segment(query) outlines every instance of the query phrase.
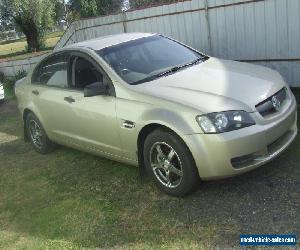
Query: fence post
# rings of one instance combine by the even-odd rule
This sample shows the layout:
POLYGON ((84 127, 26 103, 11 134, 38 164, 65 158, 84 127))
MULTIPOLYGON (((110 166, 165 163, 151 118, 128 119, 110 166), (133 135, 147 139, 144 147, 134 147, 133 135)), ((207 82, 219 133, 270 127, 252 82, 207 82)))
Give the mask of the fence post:
POLYGON ((211 32, 209 18, 208 0, 204 0, 205 14, 206 23, 207 29, 207 36, 209 49, 209 53, 212 54, 212 47, 211 36, 211 32))
POLYGON ((126 11, 122 11, 122 17, 123 21, 122 19, 123 28, 123 32, 126 33, 127 33, 127 26, 126 19, 127 21, 126 11))
POLYGON ((78 21, 74 22, 74 27, 73 25, 74 29, 75 43, 79 42, 77 34, 77 27, 78 21))
POLYGON ((13 76, 16 76, 16 64, 15 66, 14 61, 12 61, 11 64, 12 64, 13 72, 13 76))

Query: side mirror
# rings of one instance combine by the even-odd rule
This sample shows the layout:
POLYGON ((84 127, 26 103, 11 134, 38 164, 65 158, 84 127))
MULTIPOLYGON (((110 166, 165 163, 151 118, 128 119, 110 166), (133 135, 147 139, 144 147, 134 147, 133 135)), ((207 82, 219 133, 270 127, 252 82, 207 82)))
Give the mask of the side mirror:
POLYGON ((89 97, 101 95, 107 95, 108 93, 108 91, 107 86, 106 86, 101 82, 95 82, 91 84, 86 86, 84 89, 84 97, 89 97))

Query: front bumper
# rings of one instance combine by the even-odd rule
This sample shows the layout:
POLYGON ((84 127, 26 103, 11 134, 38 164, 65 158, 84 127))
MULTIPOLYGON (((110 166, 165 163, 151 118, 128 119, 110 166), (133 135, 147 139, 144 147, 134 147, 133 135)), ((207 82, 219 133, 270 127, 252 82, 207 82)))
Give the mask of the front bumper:
POLYGON ((293 141, 297 134, 297 115, 296 102, 294 101, 287 112, 275 121, 270 123, 261 125, 257 124, 250 127, 222 134, 199 134, 187 135, 183 138, 191 151, 197 166, 201 179, 206 180, 223 178, 243 173, 249 171, 267 163, 282 153, 293 141))

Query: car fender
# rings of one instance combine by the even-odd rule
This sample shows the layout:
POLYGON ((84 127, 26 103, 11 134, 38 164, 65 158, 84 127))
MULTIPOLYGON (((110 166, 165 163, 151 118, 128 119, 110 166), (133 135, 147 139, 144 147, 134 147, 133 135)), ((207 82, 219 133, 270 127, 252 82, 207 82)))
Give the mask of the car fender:
POLYGON ((24 121, 24 125, 25 123, 25 113, 30 112, 34 114, 39 120, 45 130, 46 130, 46 129, 43 117, 36 107, 35 106, 32 101, 29 101, 29 102, 26 106, 23 111, 23 114, 22 114, 24 121))
POLYGON ((161 108, 156 108, 147 111, 142 114, 141 117, 142 125, 141 129, 146 126, 150 124, 159 124, 168 128, 172 130, 177 134, 180 136, 180 135, 189 134, 193 133, 194 129, 191 125, 192 121, 191 122, 187 122, 181 115, 181 114, 174 111, 169 110, 161 108))
POLYGON ((143 128, 148 125, 153 124, 160 125, 168 128, 173 131, 181 137, 186 134, 202 133, 202 131, 195 119, 197 115, 201 114, 201 112, 195 109, 179 104, 154 97, 135 92, 134 93, 134 99, 133 94, 129 95, 118 86, 117 91, 119 97, 116 102, 116 108, 117 118, 120 129, 119 131, 125 154, 128 158, 136 159, 137 145, 138 137, 143 128), (127 122, 135 124, 132 128, 127 128, 122 125, 127 122), (142 100, 144 101, 137 101, 142 100))

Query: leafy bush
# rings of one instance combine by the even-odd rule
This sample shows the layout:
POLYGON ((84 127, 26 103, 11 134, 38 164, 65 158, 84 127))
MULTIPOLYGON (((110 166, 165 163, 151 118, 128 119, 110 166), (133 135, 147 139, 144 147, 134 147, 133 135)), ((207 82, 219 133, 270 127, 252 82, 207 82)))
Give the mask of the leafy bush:
POLYGON ((26 77, 27 73, 24 69, 18 71, 17 72, 14 78, 15 78, 16 81, 25 77, 26 77))
POLYGON ((14 82, 15 84, 14 78, 9 77, 5 77, 2 83, 3 83, 4 90, 5 94, 5 98, 7 99, 14 98, 14 82))
POLYGON ((5 77, 3 72, 0 72, 0 82, 3 82, 5 77))
POLYGON ((6 98, 14 98, 14 86, 17 80, 24 78, 27 74, 25 70, 19 70, 14 77, 7 77, 3 75, 3 77, 2 81, 5 93, 6 98))

